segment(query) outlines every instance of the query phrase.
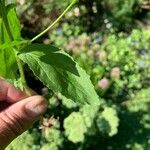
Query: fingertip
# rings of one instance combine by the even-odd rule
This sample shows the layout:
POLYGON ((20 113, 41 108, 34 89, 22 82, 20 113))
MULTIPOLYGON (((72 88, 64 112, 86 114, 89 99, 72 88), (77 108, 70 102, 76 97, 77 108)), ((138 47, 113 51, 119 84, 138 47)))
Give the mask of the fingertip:
MULTIPOLYGON (((0 113, 0 120, 1 124, 0 133, 0 141, 2 138, 4 142, 5 140, 5 143, 2 143, 6 145, 12 141, 12 139, 16 138, 17 136, 21 134, 33 125, 33 124, 36 120, 40 119, 41 115, 45 112, 47 107, 47 103, 44 97, 36 95, 36 96, 29 97, 10 106, 0 113)), ((1 148, 1 142, 0 144, 0 150, 1 148)))
POLYGON ((38 117, 44 114, 47 108, 47 102, 44 97, 37 95, 35 96, 29 97, 28 100, 29 100, 27 104, 26 103, 25 107, 27 114, 31 116, 32 117, 38 117))

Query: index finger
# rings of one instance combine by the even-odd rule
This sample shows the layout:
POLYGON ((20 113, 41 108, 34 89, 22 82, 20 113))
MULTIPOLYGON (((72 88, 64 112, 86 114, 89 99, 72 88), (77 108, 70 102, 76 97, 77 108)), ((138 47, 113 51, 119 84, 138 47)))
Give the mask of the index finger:
POLYGON ((0 79, 0 101, 4 101, 4 100, 10 103, 14 103, 24 98, 28 97, 25 92, 22 91, 17 89, 12 85, 3 79, 0 79))

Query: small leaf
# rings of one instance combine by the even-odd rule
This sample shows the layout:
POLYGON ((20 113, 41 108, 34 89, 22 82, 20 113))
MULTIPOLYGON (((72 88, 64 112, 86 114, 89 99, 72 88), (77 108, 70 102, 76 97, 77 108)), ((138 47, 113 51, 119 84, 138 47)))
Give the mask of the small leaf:
MULTIPOLYGON (((15 8, 14 5, 8 5, 6 8, 6 13, 7 17, 10 30, 11 33, 15 41, 16 40, 20 40, 21 38, 20 31, 21 33, 21 28, 20 23, 16 14, 15 8)), ((1 15, 0 20, 0 45, 5 43, 12 42, 9 37, 8 33, 6 29, 6 27, 3 19, 1 15)))
POLYGON ((87 103, 90 104, 97 105, 101 102, 100 101, 97 94, 96 93, 88 75, 87 75, 85 71, 78 66, 69 55, 55 47, 47 45, 37 44, 33 44, 24 48, 19 56, 24 62, 28 64, 30 68, 39 79, 48 87, 52 90, 57 93, 59 92, 66 97, 72 100, 83 104, 87 103))
POLYGON ((20 22, 17 16, 15 8, 15 5, 9 5, 6 7, 7 11, 7 15, 9 23, 9 25, 11 29, 11 33, 13 34, 14 40, 20 40, 21 39, 21 35, 20 32, 21 34, 21 29, 20 22))

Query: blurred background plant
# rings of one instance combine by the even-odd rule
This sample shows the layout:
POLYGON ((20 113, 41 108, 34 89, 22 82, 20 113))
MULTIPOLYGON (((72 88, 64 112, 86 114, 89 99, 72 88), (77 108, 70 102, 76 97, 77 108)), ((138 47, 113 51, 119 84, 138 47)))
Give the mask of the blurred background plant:
MULTIPOLYGON (((48 44, 53 44, 58 46, 70 53, 87 72, 90 76, 96 90, 103 102, 100 107, 82 106, 78 105, 59 94, 55 95, 36 79, 26 66, 26 75, 29 85, 40 94, 46 96, 49 101, 49 107, 44 119, 34 125, 34 127, 16 140, 8 147, 8 150, 18 150, 22 149, 27 150, 89 150, 91 149, 96 150, 100 149, 105 150, 150 150, 150 66, 150 0, 80 0, 78 4, 72 9, 56 27, 38 41, 48 44)), ((17 9, 18 15, 21 19, 22 27, 22 35, 26 38, 31 38, 45 28, 51 22, 56 19, 72 0, 17 0, 17 9)))

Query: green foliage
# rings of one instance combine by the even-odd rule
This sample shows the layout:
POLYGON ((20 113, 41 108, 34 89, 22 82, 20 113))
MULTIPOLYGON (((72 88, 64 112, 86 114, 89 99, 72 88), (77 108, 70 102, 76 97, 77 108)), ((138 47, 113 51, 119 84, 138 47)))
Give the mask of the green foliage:
POLYGON ((72 112, 74 113, 70 114, 70 116, 65 119, 64 122, 65 133, 69 140, 73 142, 74 143, 83 142, 84 140, 84 134, 86 133, 87 129, 84 123, 84 122, 83 118, 84 119, 80 113, 78 112, 72 112))
POLYGON ((99 99, 87 74, 74 62, 70 56, 56 48, 48 45, 34 44, 35 45, 30 45, 24 48, 21 53, 19 57, 26 63, 27 63, 36 76, 47 86, 51 89, 53 89, 56 93, 60 92, 61 93, 68 98, 83 104, 86 103, 90 104, 95 105, 99 104, 99 99))
POLYGON ((118 130, 119 121, 116 110, 113 108, 109 107, 105 107, 103 111, 99 111, 98 107, 94 107, 86 105, 87 106, 82 107, 79 112, 74 112, 70 114, 66 119, 65 117, 64 124, 65 133, 67 136, 68 140, 72 141, 73 143, 84 142, 86 136, 92 136, 98 134, 100 134, 106 136, 110 136, 110 137, 116 134, 117 134, 118 130))
MULTIPOLYGON (((97 114, 98 116, 99 107, 97 106, 98 107, 95 106, 91 107, 93 106, 86 105, 85 106, 80 108, 80 111, 84 119, 85 124, 88 129, 90 129, 91 127, 91 133, 92 131, 94 134, 94 129, 93 127, 92 129, 93 125, 93 124, 96 117, 97 114)), ((89 136, 90 134, 90 132, 88 131, 89 136)))
POLYGON ((150 120, 149 114, 150 112, 148 107, 150 102, 149 95, 150 90, 149 88, 139 91, 134 97, 134 98, 125 103, 125 107, 121 107, 122 111, 120 111, 120 116, 122 121, 119 128, 120 130, 119 134, 116 137, 116 141, 122 137, 122 142, 119 143, 121 144, 114 144, 114 148, 117 149, 140 149, 148 150, 150 146, 149 139, 150 124, 149 120, 150 120), (121 148, 116 148, 119 146, 121 148), (132 135, 130 134, 131 132, 132 134, 132 135))
POLYGON ((109 35, 102 39, 102 44, 97 44, 92 41, 98 40, 92 35, 83 34, 76 37, 76 36, 69 38, 70 34, 66 35, 63 29, 60 35, 56 30, 53 36, 53 41, 65 49, 68 49, 70 53, 91 76, 93 82, 100 96, 103 96, 104 100, 102 105, 97 107, 87 106, 78 106, 71 101, 61 96, 55 97, 55 105, 53 102, 53 109, 49 111, 47 115, 57 114, 61 118, 60 123, 63 128, 58 128, 61 132, 61 136, 60 138, 63 142, 58 146, 58 149, 79 149, 83 150, 94 149, 93 147, 102 147, 102 149, 113 149, 118 150, 131 149, 142 149, 147 150, 149 146, 148 140, 149 122, 149 89, 141 90, 143 88, 148 88, 150 83, 149 80, 149 56, 149 52, 148 50, 150 46, 149 41, 150 38, 149 31, 145 30, 134 30, 129 35, 121 33, 117 35, 109 35), (101 89, 105 87, 98 84, 104 77, 109 83, 109 87, 106 89, 101 89), (57 107, 60 107, 59 112, 57 112, 57 107), (59 40, 64 37, 63 42, 59 40))
MULTIPOLYGON (((36 39, 43 35, 48 28, 43 32, 34 38, 29 42, 25 43, 21 43, 22 39, 20 35, 20 24, 16 15, 15 7, 11 5, 4 6, 6 5, 0 1, 1 14, 0 23, 0 29, 2 33, 0 39, 0 43, 3 48, 3 44, 7 46, 8 42, 9 43, 15 42, 16 40, 21 42, 19 46, 15 45, 6 49, 5 48, 0 50, 0 55, 2 68, 0 72, 0 76, 13 80, 17 79, 17 70, 19 70, 21 80, 23 88, 27 91, 27 87, 24 72, 20 58, 26 63, 28 64, 30 68, 39 79, 48 87, 52 90, 57 93, 59 92, 68 98, 81 103, 97 104, 95 105, 99 104, 99 99, 94 89, 89 77, 73 60, 70 56, 63 52, 58 52, 59 50, 58 48, 52 47, 48 45, 37 44, 32 45, 31 43, 36 39), (8 71, 10 73, 8 76, 8 71), (19 55, 18 53, 19 50, 19 55)), ((65 14, 68 9, 77 1, 75 0, 69 6, 63 14, 65 14)))
POLYGON ((58 150, 57 144, 56 146, 53 142, 52 144, 46 144, 40 149, 43 150, 58 150))
POLYGON ((104 134, 108 134, 110 137, 116 134, 117 134, 118 131, 119 119, 118 119, 116 110, 110 107, 111 108, 107 107, 106 107, 103 112, 99 114, 97 121, 97 125, 100 132, 104 134))
MULTIPOLYGON (((149 18, 149 9, 146 9, 142 8, 143 4, 147 6, 148 4, 147 0, 125 0, 127 1, 121 0, 79 0, 79 4, 77 5, 73 11, 67 14, 65 19, 63 22, 67 22, 72 26, 79 26, 81 30, 83 30, 86 32, 100 31, 100 32, 105 34, 107 32, 122 31, 122 30, 127 32, 131 31, 133 27, 141 27, 141 24, 144 23, 148 22, 149 18)), ((23 4, 18 6, 19 13, 22 18, 22 20, 30 25, 30 29, 37 32, 42 28, 48 25, 48 17, 52 20, 57 17, 62 10, 70 3, 70 0, 56 0, 58 1, 52 0, 43 0, 41 6, 40 0, 35 1, 33 0, 26 0, 23 4), (31 24, 30 20, 33 18, 34 18, 34 19, 31 24), (35 19, 35 14, 37 16, 35 19)))
MULTIPOLYGON (((148 16, 149 10, 144 9, 143 5, 147 5, 147 1, 139 0, 91 0, 80 0, 72 12, 68 13, 65 18, 57 27, 57 28, 41 39, 46 44, 52 43, 64 49, 73 56, 74 60, 64 52, 50 45, 35 44, 31 44, 26 41, 14 41, 5 45, 0 45, 1 49, 12 47, 17 47, 21 50, 18 56, 22 60, 27 63, 36 75, 36 81, 33 77, 32 73, 27 70, 26 73, 28 81, 39 86, 38 78, 57 94, 52 97, 49 101, 49 108, 41 124, 40 131, 38 123, 26 134, 19 138, 10 145, 11 149, 19 150, 25 147, 26 150, 86 150, 96 150, 100 147, 103 150, 149 150, 150 145, 149 141, 150 121, 149 111, 150 99, 149 97, 150 93, 150 32, 141 25, 147 23, 146 17, 148 16), (98 94, 102 98, 98 101, 102 104, 98 106, 81 105, 72 101, 94 103, 94 97, 93 88, 85 78, 89 78, 81 68, 73 61, 76 60, 83 69, 89 74, 98 94), (76 71, 81 74, 82 82, 76 82, 78 77, 74 75, 76 71), (76 78, 68 81, 66 74, 76 78), (69 84, 68 88, 64 88, 66 82, 69 84), (13 147, 14 143, 18 143, 18 147, 13 147), (37 65, 40 61, 42 68, 37 65), (51 115, 58 119, 51 119, 51 115), (140 25, 140 29, 134 28, 140 25), (58 76, 63 74, 63 78, 58 76), (68 100, 66 97, 72 97, 68 100), (73 80, 75 85, 72 86, 73 80), (53 72, 48 68, 52 68, 53 72)), ((65 1, 61 0, 56 1, 50 0, 42 0, 42 6, 40 0, 35 1, 31 0, 26 0, 24 4, 19 6, 18 11, 23 23, 23 37, 32 37, 34 33, 38 32, 47 26, 50 18, 52 20, 58 16, 63 8, 68 5, 70 0, 65 1)), ((17 86, 22 87, 21 80, 12 80, 17 86)), ((39 87, 40 91, 45 91, 45 87, 39 87)))
MULTIPOLYGON (((20 38, 20 25, 13 6, 9 5, 8 4, 6 8, 4 8, 1 3, 0 6, 1 11, 0 24, 0 32, 1 30, 0 39, 0 45, 9 45, 12 39, 17 40, 20 38), (11 34, 13 31, 13 35, 11 34), (10 27, 11 25, 11 29, 10 27)), ((8 78, 12 79, 16 77, 16 71, 17 71, 16 67, 17 63, 15 57, 15 53, 13 49, 13 48, 8 46, 7 50, 5 49, 0 49, 0 63, 2 67, 1 68, 0 72, 0 76, 7 78, 8 78), (7 57, 7 61, 6 59, 7 57), (9 71, 9 75, 8 73, 9 71)))
POLYGON ((128 109, 133 112, 137 112, 141 111, 146 112, 150 111, 149 108, 150 104, 149 106, 150 100, 149 96, 150 92, 150 88, 146 89, 141 90, 138 94, 137 92, 137 94, 133 99, 133 100, 128 102, 127 105, 128 105, 128 109))
POLYGON ((27 132, 24 133, 24 134, 19 137, 13 142, 12 143, 10 146, 8 146, 7 150, 17 150, 22 149, 23 150, 27 150, 32 146, 34 142, 32 141, 34 141, 34 137, 33 137, 27 132))
MULTIPOLYGON (((144 89, 135 95, 133 99, 128 101, 122 105, 117 108, 113 106, 111 107, 103 103, 103 109, 101 108, 88 106, 82 106, 78 112, 73 112, 68 116, 64 120, 64 135, 62 131, 61 133, 59 122, 61 121, 57 121, 52 128, 45 128, 42 130, 42 134, 39 134, 43 144, 38 143, 38 144, 33 143, 36 138, 33 131, 27 136, 32 137, 27 139, 25 143, 29 142, 30 148, 29 145, 27 149, 34 149, 35 146, 37 150, 41 148, 46 149, 46 148, 63 149, 75 149, 79 149, 86 150, 91 149, 94 145, 96 149, 99 145, 103 149, 108 149, 110 148, 116 150, 149 150, 149 131, 150 127, 149 118, 150 120, 149 113, 149 105, 150 101, 149 96, 150 88, 144 89), (67 139, 75 144, 70 143, 66 143, 67 139), (119 122, 119 127, 117 126, 119 122)), ((18 146, 15 150, 19 150, 18 146)), ((21 142, 22 140, 17 139, 21 142)), ((14 144, 13 142, 11 146, 14 144)))
POLYGON ((43 8, 46 12, 48 14, 55 9, 63 11, 61 10, 66 7, 68 4, 69 6, 69 2, 70 4, 72 0, 65 0, 67 1, 61 0, 56 0, 58 1, 52 0, 48 0, 47 2, 46 0, 43 6, 43 8))
POLYGON ((49 129, 46 129, 44 132, 45 139, 50 143, 53 143, 58 146, 62 144, 61 132, 57 129, 53 128, 49 129))
MULTIPOLYGON (((133 96, 135 92, 143 87, 149 87, 150 83, 149 81, 150 77, 149 75, 150 73, 149 64, 150 66, 150 50, 149 52, 150 44, 149 42, 150 38, 150 32, 146 30, 139 30, 135 29, 129 35, 122 33, 117 34, 119 35, 112 34, 102 37, 98 33, 93 35, 82 34, 77 37, 73 35, 71 37, 65 34, 63 26, 61 33, 54 31, 52 35, 52 42, 56 43, 65 49, 67 49, 69 53, 73 55, 74 59, 78 61, 79 63, 90 75, 99 95, 110 99, 116 102, 121 102, 133 96), (59 39, 63 37, 67 37, 63 39, 63 45, 61 40, 59 39), (102 43, 99 44, 100 39, 102 43)), ((69 31, 73 29, 68 28, 69 31)))

